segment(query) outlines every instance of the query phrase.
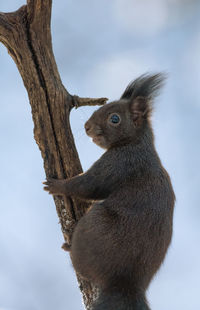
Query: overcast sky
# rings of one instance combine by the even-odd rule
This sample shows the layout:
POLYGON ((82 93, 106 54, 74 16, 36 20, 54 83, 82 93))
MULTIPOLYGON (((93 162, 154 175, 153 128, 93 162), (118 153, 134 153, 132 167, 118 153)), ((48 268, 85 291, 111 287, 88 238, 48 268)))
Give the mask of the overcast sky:
MULTIPOLYGON (((164 71, 168 72, 169 77, 163 92, 156 102, 153 123, 156 140, 156 146, 162 161, 171 176, 177 199, 175 212, 173 241, 165 261, 149 288, 148 296, 152 310, 189 310, 200 309, 199 289, 200 267, 200 221, 199 198, 200 171, 199 167, 200 149, 200 104, 199 100, 200 90, 200 1, 188 0, 84 0, 54 0, 53 4, 52 19, 52 30, 54 51, 59 70, 64 84, 70 93, 82 96, 107 97, 111 100, 119 98, 128 83, 142 73, 164 71)), ((14 63, 3 45, 0 45, 0 146, 1 172, 0 195, 0 310, 50 310, 83 309, 76 279, 68 255, 61 250, 63 239, 52 198, 43 191, 42 182, 45 177, 41 156, 33 137, 33 124, 27 94, 20 76, 14 63)), ((85 107, 72 112, 71 123, 77 146, 84 169, 86 169, 102 154, 102 150, 92 144, 84 132, 83 125, 94 109, 85 107)), ((20 0, 0 0, 0 11, 14 11, 26 2, 20 0)))

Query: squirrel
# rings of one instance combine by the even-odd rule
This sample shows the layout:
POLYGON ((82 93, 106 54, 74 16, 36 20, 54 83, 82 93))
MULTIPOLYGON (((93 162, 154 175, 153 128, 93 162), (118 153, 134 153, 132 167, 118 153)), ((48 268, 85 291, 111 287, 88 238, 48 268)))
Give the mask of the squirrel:
POLYGON ((73 233, 71 246, 69 249, 73 265, 77 273, 87 280, 95 284, 99 289, 99 296, 92 306, 92 310, 150 310, 145 293, 151 281, 164 259, 172 237, 173 213, 175 196, 169 175, 162 165, 154 145, 154 137, 150 119, 152 112, 154 100, 165 80, 165 75, 161 73, 155 74, 145 74, 130 83, 119 100, 108 103, 96 110, 85 124, 85 129, 88 136, 92 138, 94 143, 107 150, 86 172, 66 180, 46 179, 44 190, 54 195, 61 195, 72 196, 87 200, 93 200, 91 208, 78 222, 73 233))

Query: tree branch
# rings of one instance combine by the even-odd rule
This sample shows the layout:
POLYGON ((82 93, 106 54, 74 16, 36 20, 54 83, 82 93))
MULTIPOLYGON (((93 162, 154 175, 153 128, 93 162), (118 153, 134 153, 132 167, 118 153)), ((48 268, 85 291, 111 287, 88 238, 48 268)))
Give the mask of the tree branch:
MULTIPOLYGON (((23 6, 18 10, 11 13, 0 13, 0 40, 7 48, 9 53, 14 60, 22 77, 25 86, 27 90, 32 110, 32 114, 34 123, 34 136, 42 155, 44 162, 44 167, 47 177, 64 178, 69 178, 82 172, 82 169, 77 151, 75 145, 69 122, 69 115, 73 106, 96 105, 104 104, 107 99, 103 98, 98 99, 80 98, 77 96, 71 96, 64 87, 61 80, 53 54, 50 28, 52 0, 27 0, 27 5, 23 6)), ((56 207, 65 241, 70 243, 72 233, 76 222, 85 212, 88 206, 87 204, 68 197, 63 200, 61 197, 54 197, 56 207)), ((97 293, 96 289, 89 283, 85 282, 78 276, 80 288, 83 294, 83 299, 88 310, 97 293)))
POLYGON ((76 108, 83 106, 89 106, 104 105, 108 99, 109 98, 82 98, 76 95, 74 95, 73 98, 73 106, 76 108))

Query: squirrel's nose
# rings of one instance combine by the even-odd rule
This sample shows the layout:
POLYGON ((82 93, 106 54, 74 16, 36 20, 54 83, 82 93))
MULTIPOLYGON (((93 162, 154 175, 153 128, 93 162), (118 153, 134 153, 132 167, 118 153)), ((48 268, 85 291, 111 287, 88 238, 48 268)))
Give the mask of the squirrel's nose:
POLYGON ((91 128, 91 126, 89 122, 88 121, 85 123, 85 127, 86 133, 90 133, 89 132, 91 128))

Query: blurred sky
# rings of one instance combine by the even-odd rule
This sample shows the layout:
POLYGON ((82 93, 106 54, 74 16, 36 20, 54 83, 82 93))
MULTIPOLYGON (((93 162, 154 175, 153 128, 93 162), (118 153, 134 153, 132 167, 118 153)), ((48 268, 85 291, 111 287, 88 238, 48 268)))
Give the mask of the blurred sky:
MULTIPOLYGON (((199 99, 200 91, 200 1, 196 0, 84 0, 53 1, 52 29, 54 52, 63 82, 69 92, 80 96, 107 97, 111 100, 119 98, 129 82, 140 74, 147 72, 167 71, 169 75, 167 83, 156 103, 153 124, 156 140, 156 146, 162 161, 171 176, 177 198, 174 223, 173 241, 165 261, 149 288, 148 295, 152 310, 189 310, 200 309, 199 285, 200 269, 199 265, 200 257, 199 163, 200 153, 199 135, 200 105, 199 99)), ((45 177, 41 156, 33 137, 33 126, 27 94, 20 76, 14 63, 3 45, 0 45, 0 150, 1 174, 0 197, 0 310, 48 310, 83 309, 81 298, 68 255, 61 250, 63 240, 52 198, 43 191, 42 181, 45 177)), ((85 170, 103 153, 98 147, 92 144, 84 132, 83 125, 94 109, 85 107, 72 112, 71 121, 77 147, 85 170)), ((13 11, 25 3, 21 0, 0 0, 0 11, 13 11)))

